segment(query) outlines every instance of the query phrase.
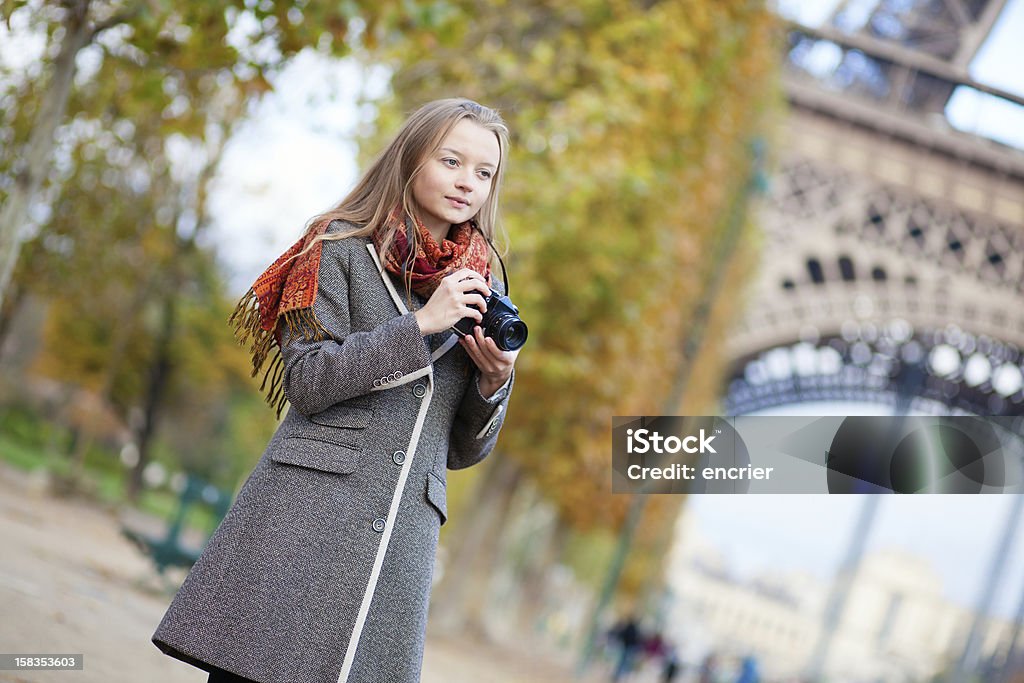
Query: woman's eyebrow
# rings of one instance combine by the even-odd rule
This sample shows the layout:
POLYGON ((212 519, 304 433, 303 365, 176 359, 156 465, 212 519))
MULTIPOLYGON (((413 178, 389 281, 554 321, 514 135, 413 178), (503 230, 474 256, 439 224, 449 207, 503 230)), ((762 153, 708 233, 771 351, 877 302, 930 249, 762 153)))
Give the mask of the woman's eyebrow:
MULTIPOLYGON (((443 147, 440 151, 445 151, 453 154, 461 158, 465 157, 462 153, 455 149, 447 147, 443 147)), ((492 168, 496 168, 495 165, 488 162, 482 162, 478 165, 482 166, 486 166, 492 168)))

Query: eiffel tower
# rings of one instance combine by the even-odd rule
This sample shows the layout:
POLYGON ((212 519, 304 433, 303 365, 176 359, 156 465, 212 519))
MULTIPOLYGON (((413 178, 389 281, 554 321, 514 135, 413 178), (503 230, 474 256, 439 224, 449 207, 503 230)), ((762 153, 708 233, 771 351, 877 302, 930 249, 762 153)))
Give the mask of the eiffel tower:
POLYGON ((1024 415, 1024 151, 952 127, 944 112, 960 90, 1013 107, 1024 122, 1024 97, 976 81, 967 70, 1007 4, 1006 0, 845 0, 820 27, 789 23, 783 83, 789 106, 787 119, 774 144, 777 156, 770 189, 758 212, 765 236, 761 268, 747 300, 745 316, 729 342, 734 363, 725 404, 726 414, 746 414, 783 405, 820 401, 860 401, 900 405, 901 396, 913 410, 931 414, 1024 415))
MULTIPOLYGON (((733 368, 725 403, 726 414, 742 415, 789 405, 828 401, 892 404, 895 413, 1002 415, 1024 424, 1024 151, 953 127, 947 114, 953 99, 966 94, 1012 110, 1024 128, 1024 97, 973 79, 969 67, 1008 4, 1007 0, 842 0, 819 27, 790 23, 782 80, 790 113, 776 141, 777 167, 759 217, 765 232, 760 271, 750 291, 743 322, 729 340, 733 368)), ((827 670, 832 639, 846 611, 847 593, 841 578, 834 586, 823 616, 822 631, 806 671, 814 680, 827 670)), ((988 591, 979 602, 952 680, 965 680, 988 652, 985 620, 993 595, 988 591)), ((879 496, 866 497, 839 576, 853 577, 877 512, 879 496)), ((987 588, 995 587, 1004 559, 990 567, 987 588)), ((1010 519, 1021 517, 1018 504, 1010 519)))

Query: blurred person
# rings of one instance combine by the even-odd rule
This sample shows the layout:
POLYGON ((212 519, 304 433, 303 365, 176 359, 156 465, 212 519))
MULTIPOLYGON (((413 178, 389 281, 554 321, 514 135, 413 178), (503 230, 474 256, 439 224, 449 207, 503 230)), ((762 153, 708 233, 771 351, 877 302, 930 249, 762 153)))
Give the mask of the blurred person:
POLYGON ((250 341, 255 376, 276 346, 276 356, 266 370, 268 402, 280 412, 287 400, 291 407, 220 525, 170 605, 151 640, 165 653, 210 672, 209 680, 320 683, 412 683, 420 678, 430 588, 440 526, 446 521, 446 469, 466 468, 483 460, 494 447, 512 389, 517 351, 503 351, 480 328, 491 292, 504 292, 489 271, 497 220, 499 189, 508 154, 508 130, 498 112, 464 98, 429 102, 412 115, 351 192, 336 207, 312 220, 302 237, 257 279, 232 316, 240 342, 250 341), (449 332, 460 321, 471 333, 449 332))
POLYGON ((666 648, 666 643, 660 632, 655 631, 643 637, 641 646, 643 654, 646 658, 659 658, 663 656, 666 648))
POLYGON ((630 615, 613 627, 611 634, 613 639, 618 643, 619 652, 618 660, 613 673, 612 682, 619 682, 632 671, 638 654, 641 650, 644 640, 643 635, 635 615, 630 615))
POLYGON ((661 679, 662 683, 672 683, 676 679, 681 667, 677 649, 674 645, 669 644, 664 647, 662 655, 663 661, 662 666, 661 679))
POLYGON ((716 655, 713 653, 708 653, 705 657, 701 664, 699 672, 699 683, 715 683, 718 679, 718 664, 716 655))
POLYGON ((748 655, 742 658, 739 676, 735 683, 760 683, 760 678, 756 658, 752 655, 748 655))

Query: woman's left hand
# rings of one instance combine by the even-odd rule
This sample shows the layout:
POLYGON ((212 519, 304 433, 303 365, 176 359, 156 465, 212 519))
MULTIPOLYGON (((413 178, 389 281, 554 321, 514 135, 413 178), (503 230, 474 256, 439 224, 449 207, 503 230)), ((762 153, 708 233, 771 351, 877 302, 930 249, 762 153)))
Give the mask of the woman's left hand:
POLYGON ((503 351, 499 349, 493 339, 484 335, 481 327, 478 325, 473 327, 473 333, 462 337, 460 342, 481 373, 479 385, 481 393, 484 397, 489 398, 507 381, 511 374, 513 366, 520 350, 510 351, 503 351))

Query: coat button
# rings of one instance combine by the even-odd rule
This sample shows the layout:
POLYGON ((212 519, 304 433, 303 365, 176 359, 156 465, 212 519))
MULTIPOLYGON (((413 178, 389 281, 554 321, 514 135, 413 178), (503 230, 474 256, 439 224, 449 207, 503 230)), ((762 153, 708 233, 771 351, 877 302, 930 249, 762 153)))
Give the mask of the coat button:
POLYGON ((405 462, 406 456, 405 451, 399 450, 393 453, 393 460, 397 465, 401 465, 405 462))
POLYGON ((417 398, 421 398, 425 395, 426 391, 426 386, 422 384, 418 383, 413 387, 413 393, 417 398))
POLYGON ((385 520, 381 518, 373 520, 372 526, 374 530, 378 532, 382 532, 385 528, 386 524, 385 520))

